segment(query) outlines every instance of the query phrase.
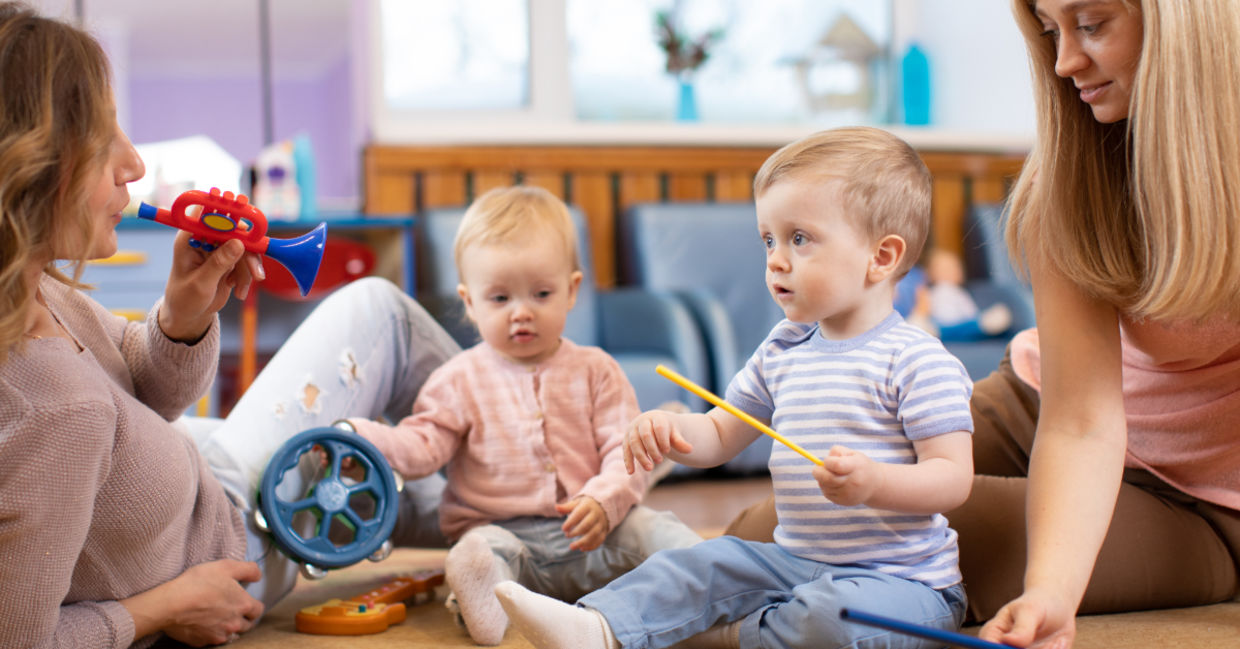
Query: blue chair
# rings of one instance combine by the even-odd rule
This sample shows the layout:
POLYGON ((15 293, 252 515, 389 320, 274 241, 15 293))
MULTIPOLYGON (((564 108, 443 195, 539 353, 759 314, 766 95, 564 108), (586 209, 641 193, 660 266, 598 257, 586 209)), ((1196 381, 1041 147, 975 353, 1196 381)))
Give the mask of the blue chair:
MULTIPOLYGON (((622 214, 618 225, 622 282, 652 292, 675 296, 689 307, 701 329, 710 354, 710 382, 702 385, 722 397, 732 379, 783 316, 765 285, 765 253, 756 226, 756 212, 753 203, 652 203, 633 205, 622 214)), ((725 472, 745 474, 765 471, 772 440, 764 435, 722 467, 725 472)))
MULTIPOLYGON (((644 411, 674 400, 689 405, 694 398, 655 372, 656 365, 664 364, 696 382, 705 382, 708 376, 708 359, 702 338, 687 307, 673 298, 637 289, 598 290, 595 286, 587 225, 580 211, 570 208, 579 236, 578 249, 584 275, 575 306, 568 317, 563 335, 578 344, 601 347, 615 358, 635 388, 640 406, 644 411)), ((479 341, 476 329, 467 319, 457 291, 459 280, 453 257, 453 241, 465 208, 432 209, 419 216, 416 230, 418 266, 418 299, 464 348, 479 341)))

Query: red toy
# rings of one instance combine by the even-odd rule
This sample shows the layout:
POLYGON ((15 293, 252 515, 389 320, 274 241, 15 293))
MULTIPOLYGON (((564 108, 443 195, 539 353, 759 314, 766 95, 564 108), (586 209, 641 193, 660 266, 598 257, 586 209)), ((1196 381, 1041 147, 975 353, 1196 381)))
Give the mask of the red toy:
POLYGON ((268 256, 280 263, 292 273, 303 296, 308 293, 317 275, 323 254, 326 236, 326 224, 322 223, 310 233, 293 239, 272 239, 266 236, 268 225, 265 215, 249 201, 247 196, 212 188, 209 193, 198 190, 188 190, 177 197, 170 210, 162 209, 143 203, 139 207, 139 217, 190 232, 193 236, 191 244, 209 251, 226 239, 238 239, 244 244, 247 251, 268 256), (190 216, 190 207, 202 207, 194 216, 190 216))
POLYGON ((398 577, 377 588, 346 600, 332 599, 321 604, 304 608, 295 615, 295 627, 301 633, 324 635, 362 635, 382 632, 392 625, 402 623, 407 615, 404 601, 423 593, 429 593, 444 582, 443 570, 425 570, 410 576, 398 577))

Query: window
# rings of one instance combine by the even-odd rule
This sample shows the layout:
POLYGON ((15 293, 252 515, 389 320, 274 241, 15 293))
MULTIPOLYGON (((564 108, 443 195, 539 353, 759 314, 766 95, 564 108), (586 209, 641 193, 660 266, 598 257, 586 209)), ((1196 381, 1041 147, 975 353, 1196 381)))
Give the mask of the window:
POLYGON ((371 117, 375 139, 430 141, 463 137, 534 140, 582 125, 624 122, 667 122, 685 114, 681 98, 686 91, 694 100, 698 121, 723 124, 883 123, 889 115, 892 4, 870 0, 593 0, 471 0, 443 4, 375 0, 371 32, 383 35, 374 41, 371 117), (682 78, 668 73, 656 36, 656 14, 672 10, 678 23, 690 36, 719 30, 704 66, 682 78), (434 69, 416 74, 417 65, 434 69))
POLYGON ((462 0, 440 3, 425 2, 411 3, 406 0, 382 0, 381 39, 383 44, 382 93, 385 104, 396 110, 441 110, 520 109, 528 105, 529 67, 530 52, 528 11, 525 0, 462 0))
POLYGON ((890 4, 871 0, 767 0, 760 3, 731 0, 567 0, 567 18, 572 86, 577 118, 587 120, 664 120, 682 117, 680 78, 665 70, 666 56, 656 41, 655 15, 669 11, 677 28, 689 40, 713 33, 719 35, 708 44, 708 56, 700 68, 685 76, 691 82, 698 116, 704 121, 735 123, 800 123, 820 121, 881 122, 887 116, 888 52, 891 35, 890 4))

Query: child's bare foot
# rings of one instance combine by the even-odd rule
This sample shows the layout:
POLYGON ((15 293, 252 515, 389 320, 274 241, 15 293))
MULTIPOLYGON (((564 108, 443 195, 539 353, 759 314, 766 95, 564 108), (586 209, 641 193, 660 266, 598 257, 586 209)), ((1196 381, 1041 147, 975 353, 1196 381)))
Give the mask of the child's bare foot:
POLYGON ((495 594, 516 627, 530 643, 539 649, 620 649, 620 645, 603 616, 592 609, 582 608, 530 591, 511 581, 504 581, 495 587, 495 594))
POLYGON ((479 534, 466 533, 449 552, 445 561, 445 576, 448 584, 454 594, 467 630, 474 642, 480 645, 494 646, 502 642, 508 623, 507 615, 494 594, 494 587, 505 577, 498 560, 492 552, 484 537, 479 534))

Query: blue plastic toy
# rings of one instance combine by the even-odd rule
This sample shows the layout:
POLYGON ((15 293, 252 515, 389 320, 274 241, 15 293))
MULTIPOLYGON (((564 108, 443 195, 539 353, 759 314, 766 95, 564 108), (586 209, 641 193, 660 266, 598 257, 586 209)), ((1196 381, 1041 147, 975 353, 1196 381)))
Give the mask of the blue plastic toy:
POLYGON ((391 550, 390 535, 395 525, 398 494, 403 485, 375 446, 354 432, 348 422, 338 422, 335 426, 307 430, 291 438, 272 457, 261 480, 255 521, 259 528, 270 533, 278 546, 286 555, 301 563, 303 574, 310 578, 321 578, 327 569, 348 566, 367 558, 377 562, 387 557, 391 550), (289 471, 296 472, 303 456, 317 451, 323 453, 325 474, 316 482, 305 487, 297 497, 286 499, 280 495, 280 487, 289 471))

